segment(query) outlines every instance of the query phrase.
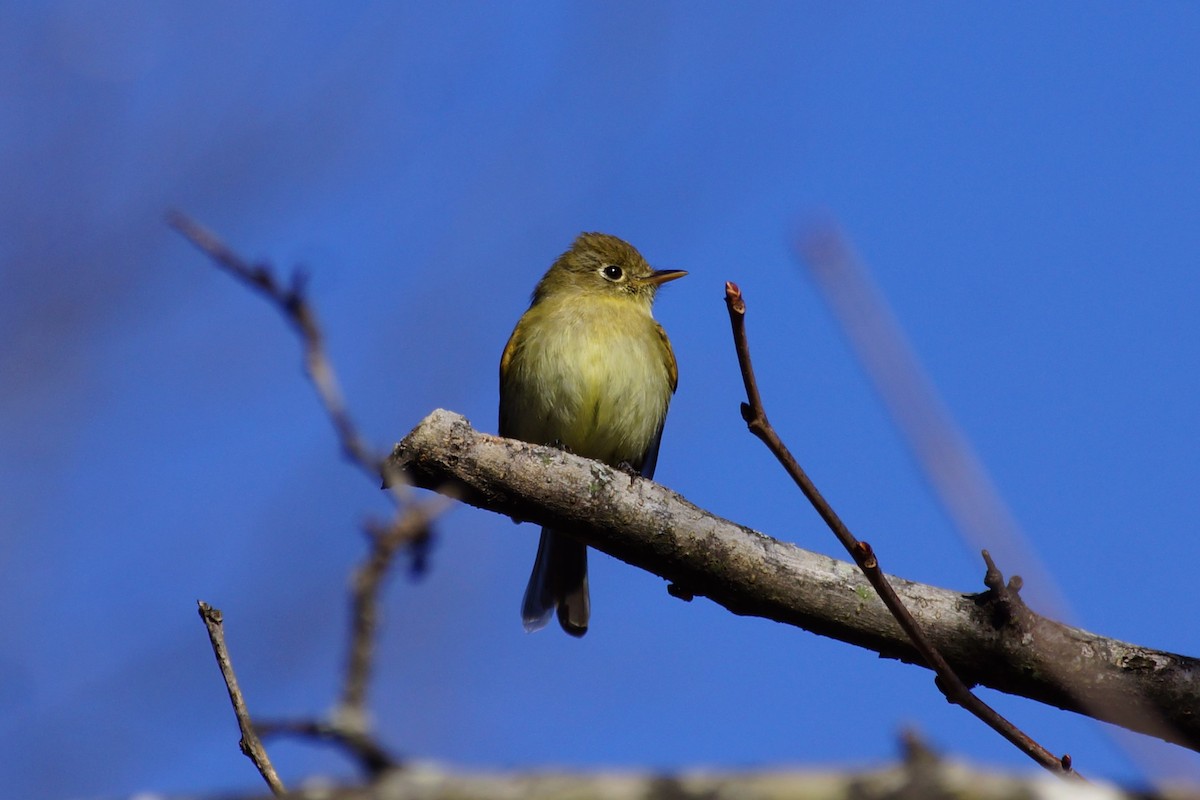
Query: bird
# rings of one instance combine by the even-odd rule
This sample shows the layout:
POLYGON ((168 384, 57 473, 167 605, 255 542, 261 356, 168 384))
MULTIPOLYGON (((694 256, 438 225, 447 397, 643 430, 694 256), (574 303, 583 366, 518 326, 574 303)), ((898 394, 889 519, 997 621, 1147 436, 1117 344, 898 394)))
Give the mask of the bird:
MULTIPOLYGON (((606 233, 584 232, 552 264, 533 290, 530 306, 517 323, 503 351, 500 366, 499 434, 503 437, 552 446, 651 478, 655 470, 665 417, 678 382, 677 362, 665 331, 652 315, 652 305, 659 287, 688 274, 682 270, 655 270, 628 242, 606 233)), ((586 546, 566 530, 542 529, 535 561, 522 602, 521 615, 526 632, 543 629, 554 612, 566 634, 581 638, 588 629, 590 610, 586 546)))

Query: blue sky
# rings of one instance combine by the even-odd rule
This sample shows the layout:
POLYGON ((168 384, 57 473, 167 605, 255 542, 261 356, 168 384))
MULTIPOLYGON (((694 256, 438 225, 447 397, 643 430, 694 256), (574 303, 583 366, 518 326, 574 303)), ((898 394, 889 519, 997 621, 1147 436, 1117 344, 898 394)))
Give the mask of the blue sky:
MULTIPOLYGON (((333 700, 341 655, 347 574, 363 551, 358 524, 387 510, 384 497, 338 457, 335 440, 300 372, 297 344, 272 310, 212 267, 162 224, 168 207, 191 213, 245 255, 311 271, 311 288, 354 414, 382 451, 438 406, 495 432, 498 355, 537 278, 580 230, 604 230, 634 242, 655 266, 691 272, 661 292, 655 313, 672 337, 681 370, 656 477, 700 506, 806 548, 839 556, 834 540, 737 415, 741 392, 721 294, 726 279, 743 286, 757 368, 772 421, 843 517, 895 574, 968 592, 981 589, 982 564, 939 508, 789 242, 804 220, 834 218, 853 241, 946 403, 1086 629, 1178 653, 1200 654, 1195 593, 1197 441, 1200 166, 1200 11, 1186 4, 644 4, 329 4, 8 3, 0 14, 8 45, 0 55, 0 552, 3 652, 0 656, 0 750, 21 755, 0 767, 0 784, 26 798, 257 789, 260 782, 244 757, 194 603, 201 598, 225 610, 231 649, 252 708, 266 717, 324 712, 333 700)), ((472 767, 874 764, 894 757, 898 729, 915 725, 936 748, 980 763, 1033 770, 1013 748, 937 695, 928 672, 800 631, 668 597, 661 580, 600 555, 592 558, 593 626, 585 640, 522 631, 517 612, 538 532, 475 509, 457 508, 443 519, 428 578, 390 587, 373 705, 381 737, 399 753, 472 767)), ((985 690, 984 696, 1054 752, 1070 752, 1085 774, 1134 780, 1139 770, 1097 723, 985 690)), ((272 748, 286 779, 350 767, 324 751, 283 743, 272 748)), ((1195 755, 1135 739, 1141 758, 1161 775, 1198 774, 1195 755)))

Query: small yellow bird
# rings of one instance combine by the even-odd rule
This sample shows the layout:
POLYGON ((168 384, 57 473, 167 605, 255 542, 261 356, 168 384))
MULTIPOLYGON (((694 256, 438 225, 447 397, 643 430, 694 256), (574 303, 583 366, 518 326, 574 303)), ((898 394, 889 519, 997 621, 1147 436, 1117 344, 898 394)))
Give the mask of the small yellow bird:
MULTIPOLYGON (((560 448, 614 466, 628 466, 648 478, 653 476, 669 401, 677 386, 677 364, 665 331, 652 317, 651 308, 658 286, 688 274, 680 270, 653 270, 636 249, 616 236, 584 232, 551 266, 533 291, 531 306, 519 320, 505 348, 500 365, 499 435, 560 448)), ((586 546, 566 532, 544 528, 522 606, 522 619, 527 632, 544 628, 555 609, 562 628, 574 637, 586 634, 590 614, 586 546)))

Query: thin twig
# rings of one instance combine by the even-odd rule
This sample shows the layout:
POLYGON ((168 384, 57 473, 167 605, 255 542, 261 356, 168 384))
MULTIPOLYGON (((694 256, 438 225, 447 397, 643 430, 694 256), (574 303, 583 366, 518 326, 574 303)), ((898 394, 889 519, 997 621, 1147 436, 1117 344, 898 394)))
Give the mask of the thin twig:
POLYGON ((1068 622, 1073 616, 1063 595, 1008 508, 967 436, 956 422, 928 376, 886 300, 875 285, 868 266, 854 252, 851 244, 833 224, 813 229, 795 243, 796 260, 805 267, 840 326, 860 364, 913 455, 930 487, 961 535, 973 545, 974 552, 987 548, 1003 564, 1018 567, 1031 584, 1030 589, 1043 612, 1068 622))
POLYGON ((234 672, 224 638, 222 612, 203 601, 198 601, 199 614, 206 627, 215 656, 226 685, 241 734, 239 745, 241 750, 254 764, 275 796, 285 795, 286 790, 270 760, 252 722, 234 672))
MULTIPOLYGON (((378 625, 379 594, 397 553, 405 546, 421 552, 423 542, 429 541, 431 521, 449 505, 447 497, 422 505, 409 505, 387 527, 369 522, 365 529, 372 546, 367 559, 358 567, 352 580, 351 603, 351 630, 343 686, 338 708, 334 715, 338 725, 348 731, 361 731, 367 728, 367 695, 373 663, 375 636, 378 625)), ((421 557, 416 555, 413 570, 424 569, 420 565, 421 557)))
POLYGON ((334 428, 344 455, 373 478, 383 478, 388 487, 402 487, 400 476, 388 473, 383 458, 368 446, 351 419, 335 372, 325 352, 322 334, 313 309, 306 299, 307 276, 299 270, 293 273, 289 285, 285 286, 276 276, 270 265, 264 263, 252 264, 244 260, 213 233, 178 211, 170 211, 167 217, 167 223, 213 260, 215 264, 271 301, 298 333, 302 342, 306 373, 313 384, 334 428))
POLYGON ((1069 757, 1056 757, 970 692, 926 636, 887 580, 870 545, 856 538, 820 493, 767 420, 751 362, 745 327, 746 305, 739 289, 733 282, 726 282, 726 301, 738 360, 749 403, 741 404, 741 413, 751 432, 763 442, 782 465, 859 567, 926 663, 937 675, 936 683, 948 700, 964 707, 1049 771, 1066 775, 1079 775, 1070 768, 1069 757))
MULTIPOLYGON (((938 393, 887 302, 873 281, 870 268, 835 224, 814 227, 795 242, 796 261, 805 266, 832 312, 928 483, 959 535, 984 552, 990 573, 996 570, 990 554, 1007 567, 1019 569, 1039 610, 1065 622, 1075 617, 1064 593, 1038 555, 967 437, 938 393)), ((1179 770, 1162 762, 1165 755, 1144 749, 1114 729, 1103 729, 1146 776, 1179 770)), ((1132 687, 1121 703, 1123 714, 1146 714, 1140 727, 1168 740, 1175 736, 1132 687)), ((1070 692, 1074 670, 1066 663, 1048 662, 1042 668, 1059 673, 1063 684, 1070 692)), ((1012 601, 1025 608, 1015 588, 1002 592, 987 584, 1002 606, 1012 601)), ((1079 703, 1090 706, 1102 701, 1077 691, 1079 703)), ((1110 716, 1114 709, 1097 709, 1096 717, 1110 716)))

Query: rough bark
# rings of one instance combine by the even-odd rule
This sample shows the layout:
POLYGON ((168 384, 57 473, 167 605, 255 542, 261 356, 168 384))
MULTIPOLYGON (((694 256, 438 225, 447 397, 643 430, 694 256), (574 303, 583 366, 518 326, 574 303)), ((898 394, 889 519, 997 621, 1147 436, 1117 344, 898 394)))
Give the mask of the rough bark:
MULTIPOLYGON (((764 617, 870 649, 886 657, 919 664, 916 653, 855 565, 800 549, 704 511, 664 486, 561 451, 479 433, 462 416, 439 409, 424 419, 395 449, 389 462, 417 485, 457 497, 470 504, 520 519, 575 531, 591 546, 670 581, 673 596, 705 596, 737 614, 764 617)), ((897 591, 937 647, 964 680, 1104 720, 1200 751, 1200 660, 1114 640, 1038 616, 1021 605, 1018 610, 991 591, 971 594, 891 577, 897 591)))

